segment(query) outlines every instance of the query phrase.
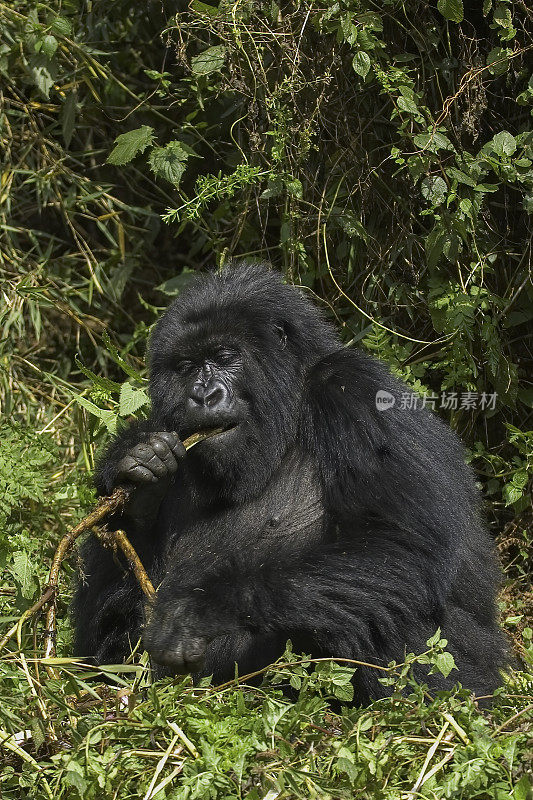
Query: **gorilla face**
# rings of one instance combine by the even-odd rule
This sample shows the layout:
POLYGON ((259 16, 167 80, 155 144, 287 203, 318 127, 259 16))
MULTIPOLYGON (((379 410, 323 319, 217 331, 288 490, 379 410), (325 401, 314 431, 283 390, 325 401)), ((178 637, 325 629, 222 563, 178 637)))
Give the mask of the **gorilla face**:
POLYGON ((227 280, 204 278, 172 304, 157 326, 152 337, 150 352, 151 377, 150 384, 153 412, 165 429, 176 431, 182 439, 196 431, 222 428, 223 432, 204 441, 192 450, 189 461, 212 487, 214 478, 222 494, 242 497, 265 483, 295 439, 304 384, 309 368, 322 354, 322 348, 336 349, 338 342, 328 336, 329 330, 317 311, 310 314, 309 306, 293 288, 281 284, 275 275, 248 266, 232 272, 227 280), (302 307, 302 325, 299 324, 298 309, 302 307))

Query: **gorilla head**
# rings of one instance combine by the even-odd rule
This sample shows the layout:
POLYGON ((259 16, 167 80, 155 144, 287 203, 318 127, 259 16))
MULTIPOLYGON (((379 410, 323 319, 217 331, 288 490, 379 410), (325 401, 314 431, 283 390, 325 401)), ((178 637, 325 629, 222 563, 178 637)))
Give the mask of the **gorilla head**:
POLYGON ((318 311, 294 288, 283 284, 279 276, 262 265, 233 265, 218 275, 202 276, 171 305, 156 327, 151 340, 150 354, 151 376, 150 388, 154 415, 158 417, 163 428, 177 431, 182 439, 199 430, 222 428, 224 432, 208 439, 191 451, 191 466, 196 465, 198 474, 208 478, 212 489, 214 480, 220 494, 243 499, 258 486, 263 486, 295 438, 304 381, 309 368, 325 354, 339 348, 340 343, 318 311))

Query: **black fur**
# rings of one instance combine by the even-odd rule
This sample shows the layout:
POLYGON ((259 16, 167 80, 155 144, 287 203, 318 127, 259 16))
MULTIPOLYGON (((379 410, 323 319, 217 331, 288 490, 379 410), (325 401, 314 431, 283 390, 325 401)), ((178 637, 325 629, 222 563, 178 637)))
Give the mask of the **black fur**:
MULTIPOLYGON (((456 435, 428 409, 403 410, 399 398, 407 390, 381 363, 357 350, 345 349, 311 303, 264 266, 232 265, 218 275, 202 277, 172 304, 157 326, 150 343, 152 417, 120 434, 105 454, 97 478, 98 491, 107 495, 121 479, 125 456, 155 432, 176 431, 182 440, 200 425, 190 401, 190 381, 207 362, 229 392, 230 404, 211 425, 238 426, 191 449, 179 462, 176 476, 137 488, 144 513, 127 510, 114 524, 125 528, 159 592, 148 626, 143 630, 143 602, 134 579, 97 543, 89 540, 83 552, 87 579, 79 584, 75 602, 77 653, 107 663, 122 659, 141 634, 152 654, 170 653, 177 671, 197 669, 219 681, 232 677, 236 660, 242 673, 261 667, 280 656, 288 637, 299 650, 318 656, 348 657, 381 664, 424 649, 426 639, 440 626, 459 669, 449 676, 481 695, 496 688, 505 651, 495 622, 494 599, 498 575, 489 538, 480 521, 478 492, 456 435), (385 390, 397 399, 387 411, 376 410, 376 391, 385 390), (229 365, 216 355, 221 346, 233 352, 229 365)), ((386 693, 375 670, 360 667, 355 678, 358 701, 386 693)), ((442 678, 428 677, 431 686, 446 685, 442 678)))

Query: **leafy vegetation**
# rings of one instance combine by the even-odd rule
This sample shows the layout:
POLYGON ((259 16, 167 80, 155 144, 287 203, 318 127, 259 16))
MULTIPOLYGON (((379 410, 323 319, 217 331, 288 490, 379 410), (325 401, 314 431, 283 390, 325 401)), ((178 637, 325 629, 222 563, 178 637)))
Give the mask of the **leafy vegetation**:
MULTIPOLYGON (((528 798, 533 657, 532 526, 533 424, 532 348, 533 76, 533 14, 523 0, 373 2, 369 0, 274 2, 146 4, 21 0, 0 4, 0 134, 4 160, 0 175, 0 396, 3 414, 0 430, 0 611, 3 634, 39 596, 54 547, 67 528, 79 521, 94 500, 90 477, 98 447, 129 417, 145 413, 148 402, 143 358, 148 331, 162 307, 181 290, 193 272, 236 255, 266 258, 319 302, 340 327, 346 344, 357 344, 382 358, 462 436, 485 494, 487 520, 497 538, 505 570, 500 609, 518 659, 490 710, 481 711, 461 690, 428 701, 403 667, 396 667, 394 696, 364 709, 345 709, 351 664, 307 666, 289 652, 261 686, 193 687, 187 681, 151 683, 143 658, 121 670, 109 667, 104 684, 96 673, 69 660, 68 587, 77 559, 66 567, 59 607, 58 676, 42 658, 43 624, 27 624, 0 652, 0 792, 7 797, 275 798, 279 797, 528 798)), ((437 640, 428 645, 437 669, 450 666, 437 640)))

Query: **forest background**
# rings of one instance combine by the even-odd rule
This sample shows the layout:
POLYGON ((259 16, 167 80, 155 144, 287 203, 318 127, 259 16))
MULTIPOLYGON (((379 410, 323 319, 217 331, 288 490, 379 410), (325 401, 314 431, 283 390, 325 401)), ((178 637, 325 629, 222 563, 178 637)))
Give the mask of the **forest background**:
MULTIPOLYGON (((483 710, 460 688, 432 699, 410 677, 413 656, 384 675, 395 686, 391 698, 364 709, 343 709, 355 664, 312 664, 289 652, 257 689, 237 680, 223 687, 191 686, 189 679, 151 684, 145 658, 99 673, 71 660, 67 606, 77 559, 65 563, 58 605, 57 659, 43 659, 44 622, 40 616, 21 626, 0 650, 0 796, 8 798, 292 798, 531 798, 532 626, 533 329, 532 240, 533 182, 533 11, 524 0, 404 0, 274 1, 105 3, 100 0, 0 1, 0 401, 0 616, 5 633, 40 596, 57 542, 95 502, 91 479, 96 454, 120 424, 147 412, 145 353, 147 336, 158 315, 194 274, 237 256, 267 259, 318 303, 340 328, 345 344, 360 346, 384 360, 460 434, 483 491, 487 520, 506 571, 498 605, 516 660, 490 710, 483 710), (290 682, 297 695, 288 700, 278 686, 290 682)), ((437 635, 421 657, 443 671, 451 666, 437 635)))

